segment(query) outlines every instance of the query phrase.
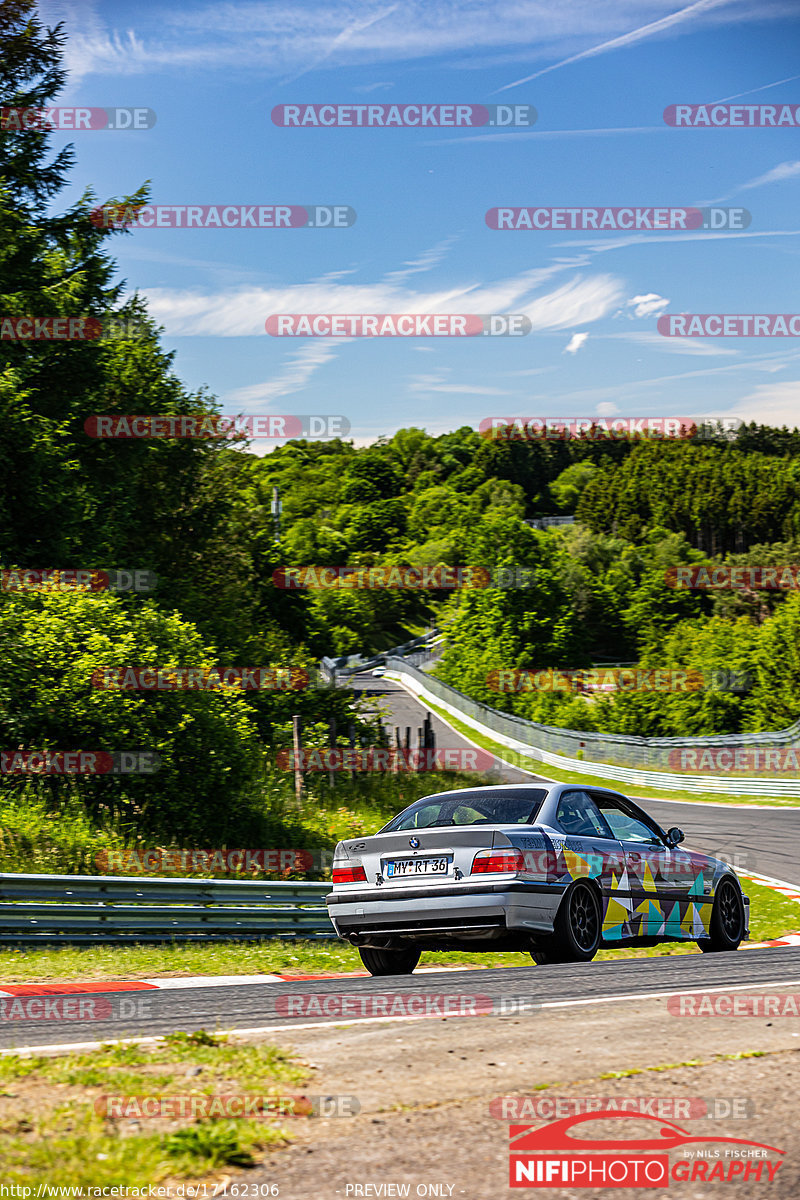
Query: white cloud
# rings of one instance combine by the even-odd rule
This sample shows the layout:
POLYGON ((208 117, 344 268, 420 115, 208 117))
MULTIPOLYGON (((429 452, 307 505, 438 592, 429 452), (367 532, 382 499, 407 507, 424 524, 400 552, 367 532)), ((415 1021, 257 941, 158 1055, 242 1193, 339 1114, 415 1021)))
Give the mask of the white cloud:
MULTIPOLYGON (((374 284, 342 283, 332 277, 275 288, 239 288, 206 293, 175 289, 152 289, 146 293, 149 312, 157 323, 165 326, 167 336, 240 337, 265 336, 265 318, 277 313, 445 313, 480 314, 511 313, 527 315, 534 331, 561 330, 599 320, 620 305, 624 292, 622 282, 611 275, 577 276, 554 290, 540 294, 539 289, 566 266, 539 268, 486 284, 470 283, 425 292, 402 286, 397 280, 410 272, 397 272, 374 284)), ((282 371, 268 381, 237 390, 228 399, 233 402, 265 402, 303 389, 317 369, 334 359, 338 347, 354 340, 340 338, 290 341, 288 359, 282 371)))
POLYGON ((606 41, 504 86, 496 91, 502 92, 521 85, 567 65, 632 45, 652 37, 673 30, 677 26, 702 17, 712 10, 729 5, 730 0, 695 0, 695 2, 676 12, 642 26, 610 40, 606 41))
POLYGON ((576 333, 571 338, 564 350, 563 353, 575 355, 579 349, 583 346, 589 336, 588 333, 576 333))
POLYGON ((530 318, 534 330, 561 329, 598 320, 610 314, 622 298, 623 290, 622 282, 611 275, 595 275, 585 279, 579 276, 555 291, 521 308, 530 318))
POLYGON ((765 173, 749 181, 735 187, 724 195, 698 204, 697 207, 706 207, 712 205, 720 204, 741 192, 757 188, 800 175, 800 161, 795 160, 780 163, 765 173))
POLYGON ((451 138, 431 139, 425 144, 434 145, 469 144, 471 143, 537 139, 535 138, 560 138, 574 136, 580 137, 589 136, 606 136, 635 133, 646 133, 650 134, 663 132, 666 126, 637 126, 635 127, 603 127, 583 129, 551 130, 532 130, 522 129, 471 135, 451 138))
POLYGON ((603 402, 597 404, 596 409, 597 414, 600 416, 608 417, 616 415, 620 411, 617 405, 612 402, 603 402))
POLYGON ((578 276, 553 291, 538 296, 537 289, 563 267, 533 270, 483 285, 475 282, 427 291, 405 288, 387 280, 366 284, 317 281, 271 288, 245 288, 207 293, 175 289, 151 289, 146 293, 150 312, 157 322, 165 325, 169 336, 257 336, 263 334, 266 317, 276 313, 522 313, 529 317, 535 330, 561 329, 605 317, 621 300, 623 291, 621 281, 610 275, 578 276))
POLYGON ((633 316, 637 318, 641 318, 659 314, 671 302, 655 293, 647 293, 649 294, 635 296, 627 301, 627 308, 634 307, 633 316))
MULTIPOLYGON (((635 234, 617 239, 574 239, 561 241, 556 245, 564 247, 581 246, 595 254, 611 251, 634 245, 652 245, 658 243, 672 243, 696 241, 786 237, 797 237, 800 230, 769 230, 738 232, 718 232, 702 230, 669 233, 662 235, 643 233, 635 234)), ((709 202, 704 202, 696 207, 703 207, 710 203, 719 203, 725 197, 709 202)))
POLYGON ((417 259, 406 262, 398 271, 392 272, 385 276, 386 281, 392 283, 401 282, 412 275, 425 272, 431 270, 445 258, 447 252, 457 239, 456 235, 451 235, 439 244, 424 252, 417 259))
POLYGON ((601 334, 596 336, 611 340, 624 340, 642 348, 653 349, 668 353, 710 357, 729 356, 738 356, 740 352, 735 349, 721 345, 717 340, 694 339, 663 336, 657 333, 639 332, 627 332, 620 334, 601 334))
POLYGON ((555 403, 568 403, 579 402, 584 399, 589 403, 601 397, 617 398, 624 393, 632 393, 638 398, 643 388, 680 380, 704 378, 735 372, 738 378, 746 371, 760 371, 770 375, 784 369, 791 363, 800 359, 800 351, 787 355, 785 352, 779 355, 741 361, 723 366, 709 367, 654 377, 612 383, 603 387, 593 386, 587 389, 575 390, 558 395, 548 394, 547 399, 555 403))
POLYGON ((726 103, 732 100, 757 93, 785 83, 800 79, 800 75, 796 75, 778 80, 762 86, 729 96, 723 98, 712 102, 717 104, 726 103))
POLYGON ((431 392, 447 394, 457 394, 487 396, 503 396, 515 394, 507 390, 495 388, 490 386, 450 383, 446 384, 426 383, 419 377, 411 381, 409 390, 416 393, 426 393, 431 392))
POLYGON ((258 408, 264 404, 302 390, 317 370, 335 357, 340 339, 320 339, 300 346, 291 351, 283 368, 270 380, 236 389, 226 394, 225 401, 230 406, 248 405, 258 408))
POLYGON ((450 54, 467 54, 472 65, 478 52, 484 67, 491 52, 502 52, 510 61, 543 61, 547 70, 639 42, 646 38, 703 26, 769 19, 786 15, 783 0, 761 0, 758 6, 739 0, 700 0, 674 13, 668 0, 615 0, 602 4, 588 4, 583 0, 563 0, 556 6, 545 0, 514 0, 509 4, 491 7, 483 0, 404 0, 400 3, 378 3, 373 0, 311 0, 299 5, 289 0, 233 0, 185 5, 173 0, 138 10, 136 30, 115 27, 114 4, 101 5, 84 0, 40 0, 44 18, 65 16, 68 36, 66 65, 75 78, 90 73, 115 76, 181 69, 201 71, 258 69, 276 78, 295 78, 312 70, 404 61, 424 61, 450 54), (654 9, 665 14, 653 20, 654 9))
POLYGON ((797 428, 800 423, 800 379, 760 384, 750 393, 737 402, 727 415, 736 416, 747 422, 753 421, 757 423, 780 427, 786 424, 790 429, 797 428))
POLYGON ((737 191, 749 190, 796 176, 800 173, 800 161, 787 161, 779 164, 764 174, 740 186, 737 191))

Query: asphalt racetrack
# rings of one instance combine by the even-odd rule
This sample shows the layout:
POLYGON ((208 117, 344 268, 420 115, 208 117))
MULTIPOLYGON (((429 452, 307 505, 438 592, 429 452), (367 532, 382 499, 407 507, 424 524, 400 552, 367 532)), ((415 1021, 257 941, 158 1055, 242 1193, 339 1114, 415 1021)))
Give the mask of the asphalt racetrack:
MULTIPOLYGON (((72 1018, 0 1020, 0 1047, 7 1052, 68 1051, 119 1039, 146 1041, 176 1030, 225 1031, 248 1042, 272 1042, 309 1065, 308 1094, 356 1101, 344 1120, 335 1116, 292 1123, 289 1145, 268 1148, 259 1166, 230 1176, 238 1189, 216 1194, 254 1197, 277 1193, 284 1200, 336 1200, 390 1196, 493 1200, 508 1194, 513 1115, 498 1119, 508 1101, 540 1104, 541 1111, 518 1119, 538 1127, 560 1114, 553 1105, 584 1103, 670 1105, 682 1096, 716 1114, 677 1123, 702 1147, 692 1160, 674 1150, 668 1189, 647 1189, 654 1198, 745 1200, 756 1193, 787 1200, 800 1194, 800 1146, 795 1099, 800 1089, 800 1018, 781 1008, 784 997, 800 1002, 800 946, 740 951, 509 968, 428 970, 377 979, 361 976, 283 981, 176 979, 157 989, 92 991, 72 997, 72 1018), (718 1139, 742 1139, 771 1147, 768 1160, 779 1173, 770 1183, 763 1163, 726 1158, 718 1139), (728 1007, 695 1012, 693 1006, 715 1004, 721 995, 728 1007), (733 1015, 733 1001, 752 1008, 744 1016, 733 1015), (708 1175, 719 1155, 725 1177, 708 1175)), ((800 882, 800 809, 641 800, 662 826, 683 827, 687 846, 724 856, 738 868, 795 884, 800 882)), ((352 682, 388 708, 387 725, 418 728, 425 710, 400 686, 363 675, 352 682)), ((541 1198, 625 1200, 631 1189, 536 1185, 541 1198)), ((61 1004, 70 986, 10 987, 15 996, 61 1004)), ((434 715, 438 747, 465 747, 469 744, 434 715)), ((617 1122, 606 1120, 586 1136, 612 1138, 619 1132, 617 1122)), ((538 778, 510 767, 503 774, 508 783, 538 778)))

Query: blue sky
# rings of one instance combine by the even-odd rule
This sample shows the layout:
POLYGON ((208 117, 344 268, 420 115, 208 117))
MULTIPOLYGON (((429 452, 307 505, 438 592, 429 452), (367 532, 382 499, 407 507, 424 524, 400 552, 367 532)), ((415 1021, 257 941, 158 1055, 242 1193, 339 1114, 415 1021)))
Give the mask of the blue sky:
POLYGON ((151 131, 55 133, 53 146, 72 140, 79 159, 62 206, 91 185, 101 200, 131 192, 149 178, 155 204, 348 204, 358 212, 355 226, 342 230, 142 229, 111 242, 123 278, 146 298, 188 387, 208 386, 228 413, 345 413, 358 445, 412 424, 436 434, 492 416, 732 416, 794 426, 800 411, 800 339, 664 339, 655 330, 661 312, 784 313, 798 312, 800 129, 672 129, 661 118, 667 104, 724 101, 800 104, 800 6, 793 0, 704 0, 686 5, 642 0, 515 0, 499 5, 463 0, 187 3, 171 0, 43 0, 39 9, 47 23, 66 22, 70 79, 59 104, 147 106, 157 112, 151 131), (493 231, 483 216, 491 206, 683 206, 716 203, 746 206, 753 218, 745 234, 493 231), (534 330, 521 339, 278 339, 264 333, 270 313, 386 312, 526 313, 534 330), (369 102, 530 103, 539 114, 532 130, 279 128, 269 118, 274 105, 369 102))

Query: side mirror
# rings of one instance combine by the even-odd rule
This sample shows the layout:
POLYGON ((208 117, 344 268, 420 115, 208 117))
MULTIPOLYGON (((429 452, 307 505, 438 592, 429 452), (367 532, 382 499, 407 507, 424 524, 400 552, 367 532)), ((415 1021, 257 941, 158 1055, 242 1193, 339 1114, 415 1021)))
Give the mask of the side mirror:
POLYGON ((683 831, 677 827, 671 827, 667 833, 667 845, 671 848, 684 841, 685 836, 683 831))

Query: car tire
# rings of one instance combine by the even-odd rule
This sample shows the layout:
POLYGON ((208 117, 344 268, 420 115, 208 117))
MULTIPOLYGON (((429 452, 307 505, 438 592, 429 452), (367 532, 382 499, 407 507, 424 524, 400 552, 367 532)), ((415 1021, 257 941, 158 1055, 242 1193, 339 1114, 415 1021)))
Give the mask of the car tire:
POLYGON ((702 953, 736 951, 743 939, 745 928, 745 918, 744 905, 741 890, 730 876, 722 879, 718 885, 714 900, 709 928, 709 936, 696 941, 702 953))
POLYGON ((386 976, 412 974, 419 961, 422 951, 413 948, 403 949, 378 949, 366 947, 359 947, 359 954, 364 965, 372 976, 386 976))
POLYGON ((554 923, 554 934, 545 942, 530 948, 531 958, 539 965, 560 962, 589 962, 595 957, 600 945, 602 929, 600 904, 595 889, 589 884, 580 880, 570 888, 563 898, 554 923))

